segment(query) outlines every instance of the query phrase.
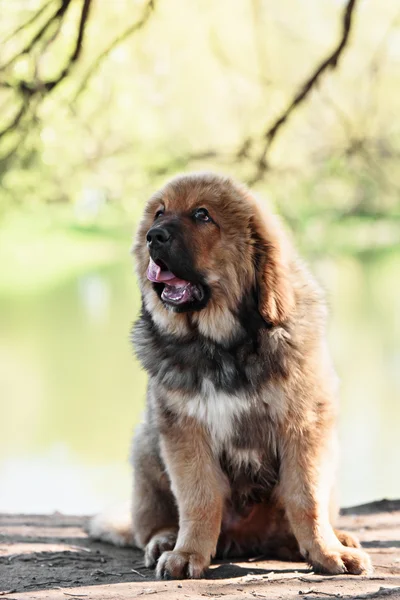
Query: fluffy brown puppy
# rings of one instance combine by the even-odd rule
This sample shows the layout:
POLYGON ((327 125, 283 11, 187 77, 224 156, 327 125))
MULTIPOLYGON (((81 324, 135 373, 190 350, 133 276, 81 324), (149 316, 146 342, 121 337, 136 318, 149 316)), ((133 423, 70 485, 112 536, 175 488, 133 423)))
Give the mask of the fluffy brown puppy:
POLYGON ((371 571, 370 560, 350 534, 333 530, 332 523, 336 515, 332 499, 336 466, 336 379, 325 342, 325 305, 319 287, 297 256, 276 220, 256 202, 249 190, 228 178, 210 174, 194 174, 173 179, 149 200, 136 239, 134 250, 142 298, 142 312, 133 329, 133 340, 138 357, 149 376, 146 415, 134 438, 133 456, 134 478, 132 511, 129 522, 119 523, 100 515, 90 523, 91 536, 119 543, 133 543, 145 550, 146 565, 156 567, 159 578, 201 577, 215 555, 228 557, 265 554, 298 561, 300 554, 317 570, 333 574, 343 573, 364 574, 371 571))

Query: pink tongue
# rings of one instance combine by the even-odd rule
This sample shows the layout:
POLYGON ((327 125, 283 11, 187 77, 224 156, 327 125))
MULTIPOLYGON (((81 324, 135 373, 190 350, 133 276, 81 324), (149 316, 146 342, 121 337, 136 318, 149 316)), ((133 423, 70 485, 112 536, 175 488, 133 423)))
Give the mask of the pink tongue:
POLYGON ((170 271, 162 271, 160 267, 150 258, 149 265, 147 271, 147 277, 150 281, 155 282, 164 282, 168 283, 168 285, 176 287, 185 286, 189 283, 188 282, 177 277, 170 271))

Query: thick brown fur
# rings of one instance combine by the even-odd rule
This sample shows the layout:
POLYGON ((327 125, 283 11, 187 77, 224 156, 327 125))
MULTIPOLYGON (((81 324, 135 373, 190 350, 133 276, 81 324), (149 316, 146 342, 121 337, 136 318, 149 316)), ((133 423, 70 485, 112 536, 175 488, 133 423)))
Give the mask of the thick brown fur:
POLYGON ((142 312, 132 332, 136 351, 149 376, 147 406, 144 420, 135 436, 133 450, 134 484, 132 519, 112 533, 110 523, 96 517, 91 526, 91 535, 119 543, 132 542, 145 550, 146 565, 156 567, 158 577, 201 577, 213 556, 245 556, 263 554, 297 561, 301 555, 316 569, 331 574, 345 573, 364 574, 371 571, 370 560, 350 534, 332 529, 336 514, 333 498, 337 455, 335 423, 337 384, 325 341, 326 310, 321 290, 297 255, 278 220, 244 187, 227 178, 211 174, 195 174, 175 178, 149 200, 133 247, 143 303, 142 312), (156 226, 172 231, 165 257, 169 270, 199 286, 204 292, 204 305, 177 311, 162 300, 160 289, 146 277, 149 260, 146 232, 156 226), (200 224, 193 216, 197 208, 206 208, 212 220, 200 224))

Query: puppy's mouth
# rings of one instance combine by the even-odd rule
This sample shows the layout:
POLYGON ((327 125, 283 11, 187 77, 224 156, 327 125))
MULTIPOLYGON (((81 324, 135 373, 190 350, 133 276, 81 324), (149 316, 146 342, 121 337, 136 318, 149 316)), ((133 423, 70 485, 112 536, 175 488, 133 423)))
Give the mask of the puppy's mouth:
POLYGON ((204 298, 204 289, 202 285, 187 281, 176 276, 163 261, 159 260, 155 261, 150 257, 147 273, 147 278, 152 282, 158 284, 163 284, 163 288, 161 294, 161 299, 165 302, 174 306, 178 306, 193 302, 201 302, 204 298))

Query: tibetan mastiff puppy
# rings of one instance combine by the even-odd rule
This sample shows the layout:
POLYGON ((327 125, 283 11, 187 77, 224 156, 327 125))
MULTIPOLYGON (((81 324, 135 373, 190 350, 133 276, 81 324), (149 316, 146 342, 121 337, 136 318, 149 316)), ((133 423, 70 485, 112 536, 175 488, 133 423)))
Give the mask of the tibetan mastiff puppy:
POLYGON ((279 223, 247 189, 228 178, 212 174, 192 174, 175 178, 149 200, 137 233, 134 251, 142 299, 141 313, 133 329, 133 342, 138 357, 149 377, 145 416, 134 437, 132 460, 134 475, 132 507, 126 523, 103 515, 94 518, 89 529, 92 537, 120 544, 133 544, 144 549, 146 566, 155 567, 159 578, 198 578, 206 571, 212 557, 234 557, 262 555, 291 560, 306 559, 318 572, 364 574, 371 572, 370 559, 350 534, 333 528, 336 511, 333 497, 337 450, 335 425, 337 386, 325 339, 326 310, 321 290, 297 255, 279 223))

